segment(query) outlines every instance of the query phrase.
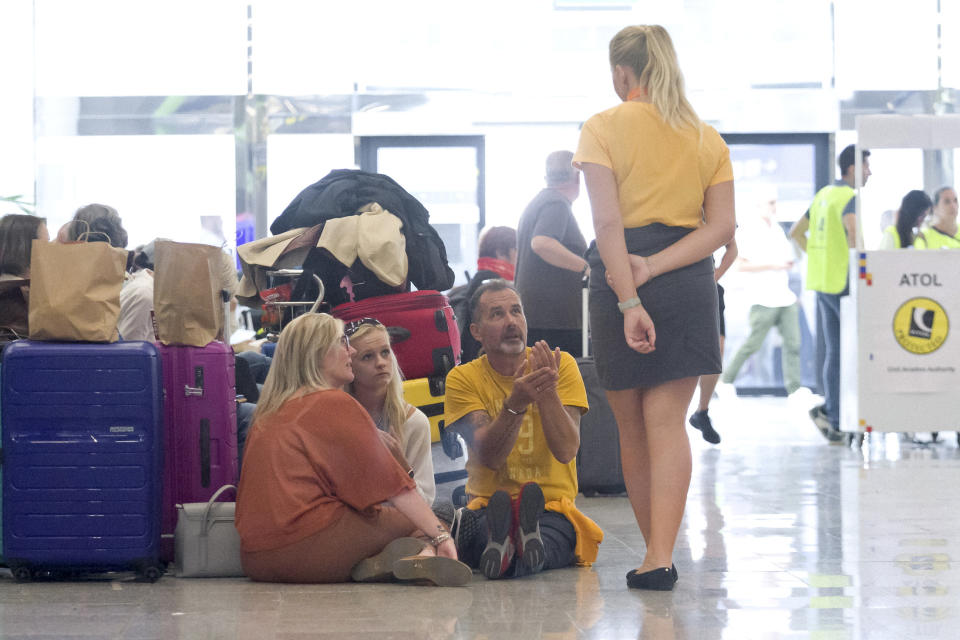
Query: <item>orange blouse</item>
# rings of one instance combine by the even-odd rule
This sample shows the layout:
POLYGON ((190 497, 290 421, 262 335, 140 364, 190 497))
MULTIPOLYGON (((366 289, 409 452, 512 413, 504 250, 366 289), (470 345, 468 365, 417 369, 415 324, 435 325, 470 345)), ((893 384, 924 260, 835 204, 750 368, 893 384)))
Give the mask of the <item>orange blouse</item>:
POLYGON ((236 505, 236 526, 245 552, 253 552, 280 548, 298 542, 336 523, 348 509, 373 514, 380 504, 407 489, 415 489, 416 485, 381 442, 371 418, 356 400, 341 390, 330 389, 313 392, 287 402, 277 411, 254 424, 247 439, 236 505))

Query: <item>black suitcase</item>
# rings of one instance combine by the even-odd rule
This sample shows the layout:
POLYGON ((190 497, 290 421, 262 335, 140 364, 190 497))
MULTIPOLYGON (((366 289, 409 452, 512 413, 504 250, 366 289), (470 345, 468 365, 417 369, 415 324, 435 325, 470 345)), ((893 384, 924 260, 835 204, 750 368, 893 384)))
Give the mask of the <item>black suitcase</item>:
POLYGON ((580 448, 577 455, 577 472, 580 492, 589 497, 599 494, 620 494, 626 491, 623 478, 618 429, 615 418, 599 380, 593 359, 590 354, 588 301, 588 279, 584 277, 582 293, 582 317, 583 337, 582 352, 584 357, 578 358, 577 362, 586 391, 590 410, 580 418, 580 448))
POLYGON ((577 471, 580 492, 589 497, 599 494, 621 494, 626 490, 623 478, 617 423, 599 381, 592 356, 576 359, 586 390, 590 410, 581 417, 580 426, 580 448, 577 455, 577 471))

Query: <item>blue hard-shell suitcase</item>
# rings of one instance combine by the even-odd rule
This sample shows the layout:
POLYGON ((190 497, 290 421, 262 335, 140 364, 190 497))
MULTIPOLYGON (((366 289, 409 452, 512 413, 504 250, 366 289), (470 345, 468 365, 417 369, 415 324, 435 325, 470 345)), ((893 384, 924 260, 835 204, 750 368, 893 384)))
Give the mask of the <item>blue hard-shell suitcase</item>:
POLYGON ((133 570, 151 582, 163 573, 159 553, 163 450, 161 364, 155 345, 146 342, 90 343, 44 343, 25 340, 8 345, 4 353, 0 384, 3 427, 3 556, 18 581, 38 575, 133 570))

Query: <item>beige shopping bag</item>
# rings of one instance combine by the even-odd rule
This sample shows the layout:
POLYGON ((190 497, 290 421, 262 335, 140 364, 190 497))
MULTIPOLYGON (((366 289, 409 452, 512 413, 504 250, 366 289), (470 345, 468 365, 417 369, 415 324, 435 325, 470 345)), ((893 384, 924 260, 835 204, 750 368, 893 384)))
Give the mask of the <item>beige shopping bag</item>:
POLYGON ((28 317, 29 335, 32 340, 110 342, 118 340, 117 323, 120 308, 119 296, 123 283, 127 257, 126 250, 113 247, 106 242, 51 243, 33 239, 31 258, 31 280, 28 317))
POLYGON ((210 245, 181 243, 158 239, 155 243, 154 269, 154 312, 159 340, 166 345, 205 346, 218 337, 222 330, 224 318, 224 308, 219 285, 222 260, 219 248, 210 245))

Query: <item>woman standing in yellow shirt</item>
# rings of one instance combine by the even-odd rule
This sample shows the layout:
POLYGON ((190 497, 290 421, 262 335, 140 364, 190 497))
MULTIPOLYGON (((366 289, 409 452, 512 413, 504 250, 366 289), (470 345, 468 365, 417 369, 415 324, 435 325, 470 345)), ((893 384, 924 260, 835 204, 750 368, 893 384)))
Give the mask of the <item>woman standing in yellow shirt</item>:
POLYGON ((700 375, 720 373, 718 301, 712 253, 732 240, 735 227, 732 167, 726 145, 714 129, 702 123, 684 96, 683 80, 669 34, 661 26, 635 26, 622 29, 609 44, 614 88, 622 103, 587 120, 573 162, 583 170, 590 198, 597 240, 586 253, 590 266, 590 316, 597 369, 618 423, 625 481, 633 510, 647 546, 643 564, 627 574, 628 587, 671 591, 677 578, 671 557, 682 518, 691 472, 691 454, 683 421, 700 375))

